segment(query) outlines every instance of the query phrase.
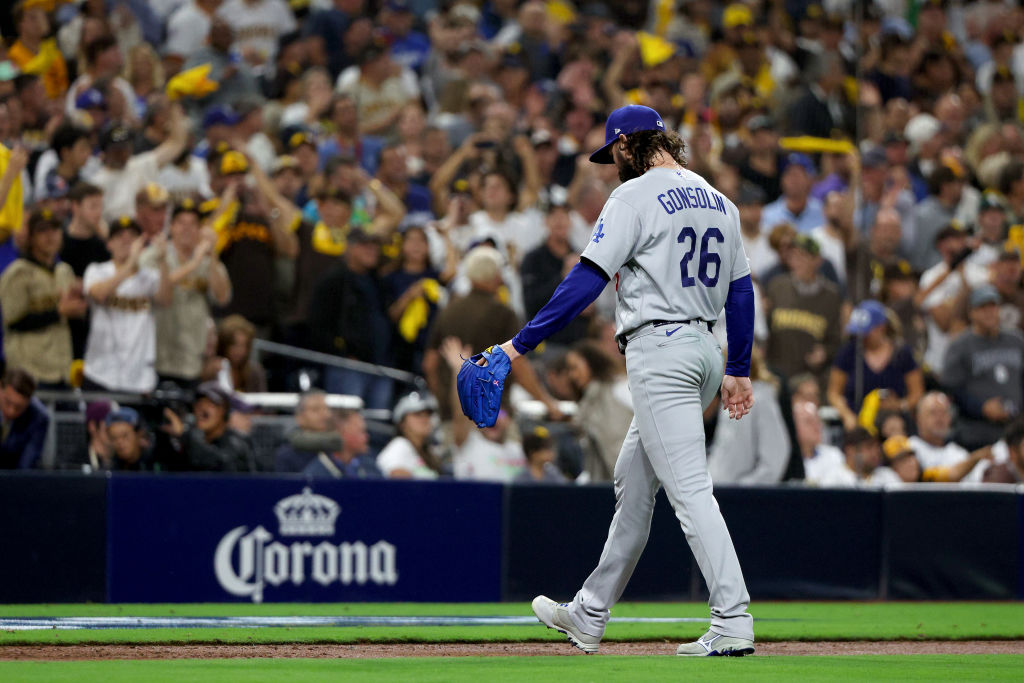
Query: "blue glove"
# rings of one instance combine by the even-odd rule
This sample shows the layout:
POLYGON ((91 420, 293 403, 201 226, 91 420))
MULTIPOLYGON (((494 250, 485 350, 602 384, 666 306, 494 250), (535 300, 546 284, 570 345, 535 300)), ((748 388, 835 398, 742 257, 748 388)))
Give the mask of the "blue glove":
POLYGON ((480 428, 491 427, 495 424, 499 413, 505 380, 511 367, 511 361, 505 352, 498 346, 492 346, 482 353, 475 355, 463 363, 457 378, 457 388, 463 413, 480 428), (482 358, 488 362, 485 367, 476 364, 482 358))

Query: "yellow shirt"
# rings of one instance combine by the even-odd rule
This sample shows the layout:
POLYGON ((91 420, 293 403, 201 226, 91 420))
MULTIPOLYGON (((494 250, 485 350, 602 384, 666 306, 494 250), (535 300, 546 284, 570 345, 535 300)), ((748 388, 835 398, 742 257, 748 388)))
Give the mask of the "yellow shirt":
POLYGON ((13 62, 24 72, 39 75, 44 85, 47 95, 51 99, 57 99, 64 96, 69 86, 67 66, 56 44, 56 40, 50 39, 42 42, 38 53, 32 53, 20 40, 11 45, 8 51, 8 57, 13 62))

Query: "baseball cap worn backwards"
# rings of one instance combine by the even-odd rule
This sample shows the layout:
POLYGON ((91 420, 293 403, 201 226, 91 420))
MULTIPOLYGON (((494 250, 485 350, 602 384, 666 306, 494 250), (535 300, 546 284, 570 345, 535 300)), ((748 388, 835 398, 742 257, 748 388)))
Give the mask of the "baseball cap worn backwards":
POLYGON ((594 163, 609 164, 614 163, 611 154, 611 147, 618 138, 619 134, 626 135, 646 130, 661 131, 666 131, 665 125, 661 117, 654 109, 641 105, 628 105, 615 110, 610 114, 606 123, 605 144, 588 158, 594 163))

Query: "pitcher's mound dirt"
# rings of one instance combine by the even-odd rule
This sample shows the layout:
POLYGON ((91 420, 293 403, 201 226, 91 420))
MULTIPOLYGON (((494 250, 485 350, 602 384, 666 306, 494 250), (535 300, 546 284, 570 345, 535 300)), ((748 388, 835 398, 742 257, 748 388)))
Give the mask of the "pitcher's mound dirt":
MULTIPOLYGON (((61 660, 171 659, 236 658, 354 658, 497 656, 571 656, 584 654, 567 643, 551 642, 529 643, 488 643, 343 644, 165 645, 54 645, 0 646, 0 660, 61 660)), ((865 641, 831 642, 781 642, 757 644, 757 656, 949 654, 1024 654, 1024 641, 901 641, 871 642, 865 641)), ((674 655, 676 643, 623 643, 609 642, 601 645, 601 655, 674 655)))

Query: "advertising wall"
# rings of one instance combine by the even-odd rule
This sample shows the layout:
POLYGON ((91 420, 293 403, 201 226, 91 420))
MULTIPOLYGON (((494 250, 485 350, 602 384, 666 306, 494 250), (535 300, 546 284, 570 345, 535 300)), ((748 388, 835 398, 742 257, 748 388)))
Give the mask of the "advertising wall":
POLYGON ((166 478, 114 477, 109 482, 108 599, 113 602, 241 601, 264 602, 295 601, 493 601, 501 599, 502 487, 449 483, 317 481, 234 478, 166 478))
MULTIPOLYGON (((598 561, 613 512, 614 497, 610 486, 575 487, 398 481, 312 481, 302 477, 223 477, 127 475, 100 476, 0 473, 0 549, 0 603, 65 602, 241 602, 476 601, 527 600, 540 593, 569 600, 598 561)), ((724 488, 716 491, 753 599, 1024 599, 1024 494, 1012 488, 966 491, 934 486, 886 491, 789 488, 724 488)), ((670 505, 659 493, 647 547, 622 598, 626 600, 705 600, 706 589, 670 505)))

